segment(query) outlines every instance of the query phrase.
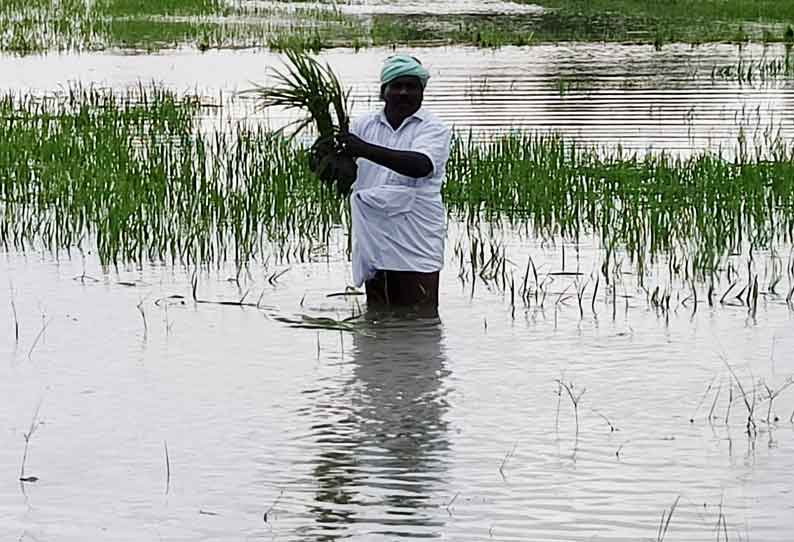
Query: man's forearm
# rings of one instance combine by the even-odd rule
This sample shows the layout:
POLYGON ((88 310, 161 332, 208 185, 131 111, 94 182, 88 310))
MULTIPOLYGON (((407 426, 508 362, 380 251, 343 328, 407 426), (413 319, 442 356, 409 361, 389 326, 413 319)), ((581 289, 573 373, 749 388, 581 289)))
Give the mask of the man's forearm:
POLYGON ((363 158, 390 169, 402 175, 414 178, 419 178, 424 177, 432 173, 433 167, 431 160, 424 154, 418 152, 397 150, 375 145, 367 142, 359 151, 358 155, 363 158))

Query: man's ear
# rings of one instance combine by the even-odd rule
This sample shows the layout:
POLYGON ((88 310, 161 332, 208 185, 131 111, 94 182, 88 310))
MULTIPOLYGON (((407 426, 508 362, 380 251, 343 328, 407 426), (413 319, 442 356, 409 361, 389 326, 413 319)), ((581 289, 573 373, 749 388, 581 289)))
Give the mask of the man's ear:
POLYGON ((380 90, 379 97, 381 101, 385 101, 385 92, 387 84, 382 84, 380 88, 380 90))

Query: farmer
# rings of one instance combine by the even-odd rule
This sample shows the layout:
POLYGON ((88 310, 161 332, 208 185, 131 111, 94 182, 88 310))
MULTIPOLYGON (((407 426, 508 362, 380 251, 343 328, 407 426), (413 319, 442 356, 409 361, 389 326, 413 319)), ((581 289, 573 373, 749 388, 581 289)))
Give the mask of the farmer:
POLYGON ((386 103, 382 110, 364 115, 352 122, 350 132, 340 135, 341 146, 357 159, 358 171, 351 198, 353 245, 352 263, 353 280, 357 287, 365 284, 368 306, 410 307, 425 316, 437 316, 439 272, 443 265, 446 214, 440 193, 450 150, 450 130, 434 115, 421 107, 429 73, 416 58, 396 54, 385 61, 380 74, 380 97, 386 103))

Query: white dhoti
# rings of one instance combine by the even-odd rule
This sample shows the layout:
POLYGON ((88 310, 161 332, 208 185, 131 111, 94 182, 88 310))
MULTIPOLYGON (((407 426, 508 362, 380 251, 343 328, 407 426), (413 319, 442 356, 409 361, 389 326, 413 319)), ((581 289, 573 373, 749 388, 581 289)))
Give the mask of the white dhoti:
POLYGON ((446 215, 439 188, 435 186, 424 188, 396 185, 383 185, 354 191, 351 195, 352 226, 354 234, 353 241, 352 268, 354 285, 359 287, 379 270, 430 272, 438 271, 443 268, 444 248, 446 229, 446 215))

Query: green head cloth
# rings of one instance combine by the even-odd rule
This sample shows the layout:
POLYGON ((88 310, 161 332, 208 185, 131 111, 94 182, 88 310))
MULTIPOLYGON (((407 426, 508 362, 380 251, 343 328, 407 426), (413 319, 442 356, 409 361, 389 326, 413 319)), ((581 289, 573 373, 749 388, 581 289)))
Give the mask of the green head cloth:
POLYGON ((430 77, 429 73, 417 59, 407 55, 395 55, 388 58, 384 63, 381 73, 381 85, 387 84, 395 79, 404 76, 413 76, 419 78, 423 89, 430 77))

